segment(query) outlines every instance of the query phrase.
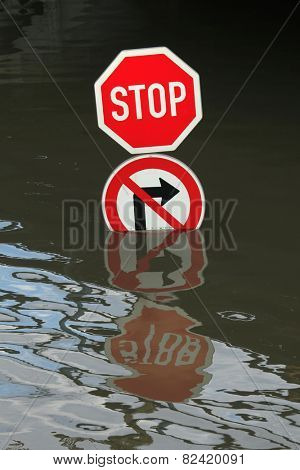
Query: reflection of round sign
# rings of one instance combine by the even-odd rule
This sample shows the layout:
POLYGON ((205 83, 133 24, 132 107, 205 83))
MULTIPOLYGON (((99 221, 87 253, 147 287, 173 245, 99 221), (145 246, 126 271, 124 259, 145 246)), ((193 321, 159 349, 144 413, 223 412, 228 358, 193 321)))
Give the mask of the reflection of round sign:
POLYGON ((105 242, 105 264, 109 274, 109 281, 112 286, 129 291, 149 293, 161 293, 192 289, 204 283, 203 272, 207 264, 207 260, 203 241, 199 230, 184 232, 174 232, 120 233, 110 232, 105 242))
POLYGON ((162 230, 191 230, 200 227, 204 214, 205 204, 204 193, 200 182, 191 169, 181 162, 173 158, 163 155, 146 155, 129 159, 122 164, 112 173, 105 186, 102 197, 102 206, 104 217, 109 229, 117 231, 162 230))
POLYGON ((181 402, 199 393, 199 389, 209 382, 211 376, 206 370, 212 363, 214 348, 210 338, 190 331, 194 327, 201 324, 191 318, 180 308, 157 304, 148 300, 140 299, 135 306, 133 314, 117 321, 121 329, 121 334, 106 340, 105 349, 110 361, 124 366, 132 372, 133 376, 116 378, 112 380, 112 385, 128 393, 155 400, 175 402, 181 402))

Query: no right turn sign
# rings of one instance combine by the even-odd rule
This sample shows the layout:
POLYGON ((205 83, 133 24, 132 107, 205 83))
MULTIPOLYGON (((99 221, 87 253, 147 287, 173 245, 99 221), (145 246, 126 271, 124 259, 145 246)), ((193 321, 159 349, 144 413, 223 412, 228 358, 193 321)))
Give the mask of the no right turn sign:
POLYGON ((189 230, 199 228, 204 217, 205 203, 204 193, 200 182, 192 170, 178 160, 165 155, 144 155, 127 160, 112 173, 105 186, 102 197, 102 205, 104 217, 109 229, 117 231, 162 230, 189 230))

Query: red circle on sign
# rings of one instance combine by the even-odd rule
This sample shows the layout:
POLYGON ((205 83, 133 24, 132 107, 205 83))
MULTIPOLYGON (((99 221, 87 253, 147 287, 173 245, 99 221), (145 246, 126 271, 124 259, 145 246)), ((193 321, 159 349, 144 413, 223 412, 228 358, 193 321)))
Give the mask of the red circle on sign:
POLYGON ((163 155, 144 155, 127 160, 123 163, 112 173, 105 186, 102 197, 102 206, 104 217, 109 229, 122 232, 128 230, 123 223, 118 212, 117 203, 118 194, 122 186, 125 185, 135 194, 139 197, 153 210, 161 217, 175 230, 191 230, 199 228, 204 217, 205 203, 204 193, 200 182, 191 169, 181 162, 173 158, 163 155), (151 197, 147 194, 135 183, 130 178, 133 174, 148 169, 163 170, 173 175, 178 178, 187 190, 190 202, 190 208, 188 217, 184 225, 176 219, 151 197))

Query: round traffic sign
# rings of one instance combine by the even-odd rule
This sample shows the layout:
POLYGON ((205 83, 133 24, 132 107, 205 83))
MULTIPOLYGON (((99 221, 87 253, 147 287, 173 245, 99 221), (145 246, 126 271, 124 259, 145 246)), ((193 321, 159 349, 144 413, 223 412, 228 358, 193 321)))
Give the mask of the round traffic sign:
POLYGON ((129 159, 116 168, 109 178, 104 188, 102 199, 102 207, 105 220, 110 230, 121 231, 156 230, 190 230, 199 228, 204 217, 205 203, 204 193, 200 182, 192 170, 180 161, 165 155, 145 155, 129 159))
POLYGON ((202 109, 199 74, 190 67, 166 47, 156 47, 154 48, 127 50, 121 52, 95 83, 95 90, 98 124, 100 128, 132 154, 175 150, 178 146, 202 118, 202 109))

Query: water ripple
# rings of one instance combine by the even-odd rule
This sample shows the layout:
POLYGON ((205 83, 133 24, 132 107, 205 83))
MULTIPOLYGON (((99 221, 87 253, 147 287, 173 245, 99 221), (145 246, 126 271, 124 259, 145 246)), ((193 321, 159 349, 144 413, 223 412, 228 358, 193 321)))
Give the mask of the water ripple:
POLYGON ((6 232, 11 231, 20 230, 23 228, 20 222, 14 221, 0 220, 0 232, 6 232))
MULTIPOLYGON (((111 290, 94 283, 78 282, 68 276, 44 269, 9 266, 2 263, 0 270, 0 402, 1 415, 0 442, 4 448, 70 448, 74 449, 139 448, 216 448, 295 448, 300 439, 295 419, 299 406, 287 396, 297 387, 280 376, 284 368, 280 364, 272 365, 266 356, 249 351, 207 338, 213 354, 205 367, 206 383, 193 389, 193 394, 182 403, 159 400, 129 392, 128 384, 144 376, 133 374, 133 369, 115 361, 107 354, 106 342, 122 332, 122 322, 137 318, 135 310, 140 301, 130 293, 111 290)), ((30 253, 34 259, 51 260, 54 255, 28 251, 24 247, 14 246, 11 251, 4 250, 8 258, 12 254, 23 259, 30 253)), ((204 373, 201 367, 198 374, 204 373)))

